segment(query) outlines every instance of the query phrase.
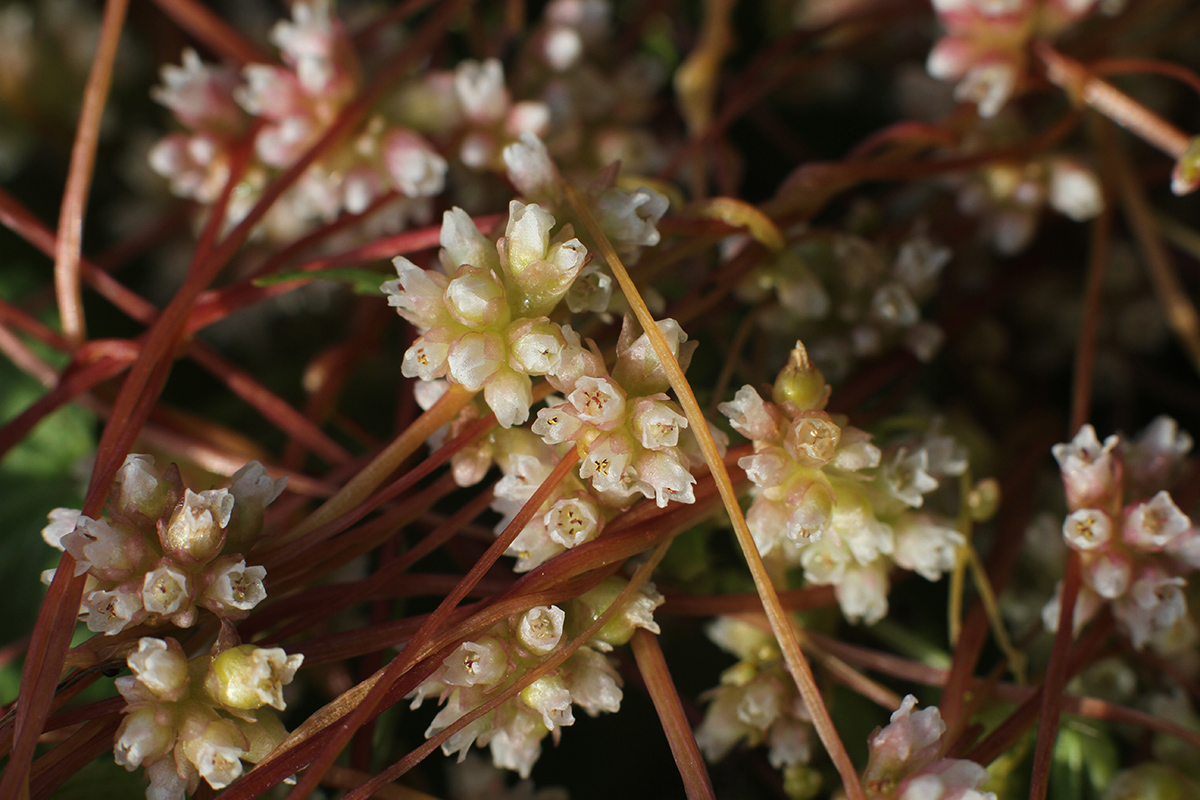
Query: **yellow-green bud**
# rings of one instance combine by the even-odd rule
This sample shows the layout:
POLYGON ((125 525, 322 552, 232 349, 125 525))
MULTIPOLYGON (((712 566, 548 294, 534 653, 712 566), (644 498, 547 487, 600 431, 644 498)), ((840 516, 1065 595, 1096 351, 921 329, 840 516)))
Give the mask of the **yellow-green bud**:
POLYGON ((772 395, 774 402, 791 414, 806 410, 823 409, 827 402, 830 394, 830 389, 820 371, 809 359, 806 349, 798 340, 788 362, 775 381, 772 395))

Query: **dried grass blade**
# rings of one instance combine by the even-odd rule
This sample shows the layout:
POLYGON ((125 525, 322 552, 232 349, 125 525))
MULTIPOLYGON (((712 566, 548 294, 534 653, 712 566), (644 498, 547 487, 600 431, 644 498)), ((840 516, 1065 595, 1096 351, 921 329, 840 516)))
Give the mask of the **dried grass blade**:
POLYGON ((695 434, 733 525, 740 547, 747 562, 773 631, 779 642, 788 668, 812 717, 818 733, 842 779, 849 800, 866 800, 857 772, 838 734, 818 688, 812 671, 800 648, 789 616, 782 606, 751 535, 728 473, 689 383, 634 283, 578 190, 568 184, 563 184, 567 198, 605 258, 643 329, 646 333, 695 434))

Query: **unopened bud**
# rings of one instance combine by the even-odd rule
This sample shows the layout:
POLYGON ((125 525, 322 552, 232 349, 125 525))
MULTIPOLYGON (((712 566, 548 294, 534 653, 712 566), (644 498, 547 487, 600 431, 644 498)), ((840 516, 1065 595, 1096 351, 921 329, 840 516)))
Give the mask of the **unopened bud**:
POLYGON ((268 705, 280 710, 286 708, 281 688, 290 682, 303 661, 303 655, 287 655, 282 648, 262 648, 252 645, 244 645, 224 651, 213 660, 205 687, 211 695, 230 709, 253 710, 268 705))
POLYGON ((823 409, 827 402, 831 391, 819 369, 810 360, 803 344, 797 341, 788 363, 778 376, 773 388, 773 401, 790 413, 813 409, 818 410, 823 409))

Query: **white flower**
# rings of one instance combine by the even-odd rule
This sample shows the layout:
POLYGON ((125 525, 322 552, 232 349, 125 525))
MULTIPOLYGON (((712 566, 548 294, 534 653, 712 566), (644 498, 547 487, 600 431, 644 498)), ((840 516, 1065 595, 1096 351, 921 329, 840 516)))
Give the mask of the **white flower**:
POLYGON ((514 715, 507 724, 495 731, 490 741, 490 747, 494 764, 499 767, 516 771, 523 778, 528 778, 533 765, 541 753, 540 741, 545 734, 546 730, 538 716, 532 713, 520 713, 514 715))
POLYGON ((504 117, 509 103, 509 94, 505 85, 503 68, 499 60, 492 58, 482 62, 467 60, 460 63, 454 74, 454 90, 465 117, 472 122, 485 124, 498 122, 504 117))
POLYGON ((508 669, 509 662, 502 642, 494 636, 483 636, 476 642, 465 642, 453 653, 444 659, 445 672, 442 677, 445 683, 458 686, 488 686, 505 677, 508 669))
POLYGON ((183 741, 183 751, 202 777, 215 789, 224 788, 240 777, 243 771, 241 759, 247 752, 247 741, 231 720, 214 720, 208 724, 200 738, 183 741))
POLYGON ((1072 508, 1108 505, 1104 502, 1114 489, 1115 476, 1112 452, 1118 442, 1117 436, 1109 436, 1101 446, 1092 425, 1083 425, 1071 443, 1053 445, 1052 452, 1061 469, 1069 504, 1072 508))
POLYGON ((622 435, 601 435, 592 442, 580 465, 580 476, 585 479, 590 479, 594 488, 599 492, 612 492, 628 495, 631 490, 626 479, 626 470, 631 464, 633 444, 622 435))
POLYGON ((1068 545, 1076 550, 1084 551, 1093 550, 1106 544, 1111 536, 1111 524, 1108 516, 1102 511, 1095 509, 1078 509, 1070 514, 1064 521, 1062 531, 1068 545))
POLYGON ((778 438, 780 434, 779 427, 765 402, 753 387, 745 385, 738 390, 733 400, 719 405, 718 410, 728 418, 732 427, 739 433, 751 440, 764 440, 778 438))
POLYGON ((89 570, 99 579, 121 580, 134 566, 126 547, 131 537, 123 530, 112 525, 105 519, 95 520, 80 514, 77 518, 74 530, 61 536, 60 545, 77 560, 76 575, 89 570))
POLYGON ((457 339, 451 347, 447 359, 451 379, 469 391, 479 391, 484 385, 506 362, 505 346, 497 335, 489 333, 468 332, 457 339))
POLYGON ((566 397, 574 408, 579 419, 586 423, 602 428, 609 428, 624 418, 625 408, 625 393, 614 380, 604 377, 583 376, 576 382, 575 389, 566 397))
POLYGON ((142 610, 140 593, 128 590, 122 586, 110 591, 95 590, 85 595, 81 610, 89 630, 114 635, 123 630, 131 624, 135 615, 142 610))
POLYGON ((842 610, 847 619, 853 622, 859 620, 868 625, 878 622, 887 614, 888 605, 887 601, 888 583, 886 568, 880 561, 873 565, 849 568, 835 587, 835 594, 842 610))
POLYGON ((550 539, 568 549, 572 548, 592 539, 600 529, 602 520, 600 508, 590 496, 581 493, 575 496, 562 498, 556 501, 545 515, 543 521, 550 539))
POLYGON ((573 702, 580 706, 590 716, 595 716, 602 712, 615 713, 619 710, 623 695, 620 685, 620 678, 607 657, 597 651, 587 648, 581 648, 567 661, 566 666, 569 676, 569 687, 573 702))
POLYGON ((582 425, 579 419, 572 414, 566 413, 564 405, 553 408, 541 409, 531 429, 534 434, 540 436, 546 444, 553 445, 569 441, 578 432, 582 425))
POLYGON ((395 188, 408 197, 412 198, 436 196, 443 191, 448 164, 424 139, 414 132, 406 129, 393 129, 384 134, 381 144, 381 150, 384 164, 395 188))
POLYGON ((929 472, 929 456, 923 447, 911 453, 902 447, 897 452, 891 463, 884 468, 883 477, 884 482, 891 494, 902 502, 917 509, 923 505, 923 496, 938 487, 938 481, 929 472))
POLYGON ((899 566, 918 573, 927 580, 935 581, 955 567, 959 550, 965 544, 965 537, 957 530, 927 518, 915 518, 898 521, 895 527, 895 544, 894 559, 899 566))
POLYGON ((873 733, 869 741, 870 752, 868 765, 864 774, 864 781, 869 783, 882 780, 894 780, 931 763, 938 753, 942 736, 946 729, 936 705, 913 713, 917 702, 915 696, 909 695, 904 698, 900 707, 891 715, 891 724, 873 733))
POLYGON ((127 663, 136 680, 155 695, 166 700, 175 700, 188 683, 188 669, 187 660, 180 646, 173 639, 169 645, 167 641, 144 636, 138 643, 138 648, 127 657, 127 663))
POLYGON ((639 397, 633 403, 630 412, 633 432, 639 439, 643 447, 653 450, 677 447, 679 439, 679 430, 687 428, 688 422, 685 416, 675 410, 675 406, 660 395, 649 397, 639 397))
POLYGON ((173 614, 190 603, 190 581, 186 574, 165 564, 145 574, 142 590, 142 602, 148 612, 167 616, 173 614))
POLYGON ((558 172, 542 141, 532 133, 527 132, 521 134, 518 141, 505 147, 502 154, 509 178, 520 194, 528 198, 539 199, 550 196, 557 192, 558 172))
POLYGON ((160 758, 171 750, 175 743, 176 733, 174 725, 169 723, 169 716, 164 720, 160 720, 159 709, 153 705, 144 705, 132 709, 125 715, 117 732, 114 750, 114 760, 129 771, 160 758))
MULTIPOLYGON (((56 508, 48 513, 49 524, 42 529, 42 538, 47 544, 59 550, 65 550, 62 540, 65 536, 73 532, 76 527, 82 512, 78 509, 56 508)), ((87 565, 77 561, 76 566, 76 575, 82 574, 87 571, 87 565)))
POLYGON ((1123 531, 1123 537, 1126 543, 1140 550, 1151 552, 1160 550, 1191 527, 1191 522, 1179 509, 1166 491, 1160 491, 1151 500, 1137 505, 1126 516, 1123 531))
POLYGON ((544 655, 554 650, 561 640, 565 618, 564 611, 556 606, 539 606, 529 610, 521 616, 517 625, 517 635, 519 643, 535 655, 544 655))
POLYGON ((247 567, 244 559, 233 562, 231 558, 227 564, 214 564, 211 584, 204 594, 210 606, 214 605, 224 610, 250 611, 267 596, 263 583, 266 573, 265 567, 259 566, 247 567))
POLYGON ((1103 190, 1097 175, 1093 171, 1077 161, 1065 158, 1057 158, 1052 161, 1050 169, 1050 187, 1049 202, 1052 207, 1077 222, 1087 221, 1095 217, 1103 210, 1104 204, 1103 190))

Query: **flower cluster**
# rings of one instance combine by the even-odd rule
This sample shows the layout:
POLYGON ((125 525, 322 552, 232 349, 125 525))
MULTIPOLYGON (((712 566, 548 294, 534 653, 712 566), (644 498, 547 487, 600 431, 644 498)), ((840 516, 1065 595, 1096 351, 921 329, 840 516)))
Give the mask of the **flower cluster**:
MULTIPOLYGON (((294 164, 326 131, 359 90, 360 65, 343 26, 332 14, 329 0, 303 0, 292 5, 292 21, 282 20, 272 29, 271 40, 280 50, 284 65, 248 64, 239 75, 229 68, 203 64, 193 50, 184 51, 182 66, 165 66, 162 71, 162 85, 153 96, 172 111, 188 132, 167 135, 150 152, 151 168, 170 180, 173 193, 208 205, 216 200, 229 177, 233 147, 253 127, 254 159, 238 185, 226 219, 233 224, 246 215, 273 174, 294 164)), ((360 213, 389 190, 416 201, 442 192, 447 163, 426 140, 409 127, 375 116, 354 136, 313 164, 272 210, 266 225, 278 237, 297 236, 317 222, 331 220, 344 211, 360 213)))
POLYGON ((964 538, 949 520, 922 509, 926 495, 938 488, 942 478, 962 475, 968 467, 964 450, 951 438, 932 430, 922 440, 890 449, 886 457, 866 433, 824 412, 830 389, 800 343, 774 385, 773 402, 765 401, 751 386, 743 386, 732 401, 719 406, 735 430, 753 441, 755 453, 738 461, 756 487, 753 502, 745 517, 763 558, 788 566, 801 566, 809 584, 834 585, 841 608, 849 619, 874 623, 887 613, 888 572, 894 564, 934 581, 953 567, 964 538))
POLYGON ((946 32, 929 54, 926 67, 930 75, 940 80, 958 80, 954 96, 960 101, 976 103, 980 117, 994 117, 1019 88, 1025 76, 1028 44, 1033 40, 1052 38, 1093 12, 1098 0, 934 0, 934 6, 946 32))
POLYGON ((951 252, 919 231, 902 242, 892 257, 885 249, 862 237, 846 234, 821 235, 814 233, 776 255, 746 277, 737 288, 739 298, 748 303, 760 303, 773 293, 776 302, 759 311, 759 323, 770 331, 806 340, 811 358, 833 381, 844 377, 858 360, 878 356, 900 343, 923 361, 930 362, 940 348, 945 336, 935 323, 923 320, 920 307, 936 290, 940 273, 951 258, 951 252))
MULTIPOLYGON (((685 450, 688 421, 677 404, 664 393, 670 384, 647 335, 627 316, 617 346, 617 361, 610 374, 597 354, 582 347, 570 331, 562 369, 548 377, 551 384, 565 394, 565 400, 540 410, 531 430, 550 445, 574 441, 582 456, 579 473, 608 504, 621 508, 639 493, 663 507, 671 500, 692 503, 695 478, 690 471, 691 460, 685 450)), ((657 323, 680 367, 685 369, 695 348, 677 322, 667 318, 657 323)))
POLYGON ((718 617, 707 628, 708 636, 723 649, 737 656, 741 660, 721 674, 721 686, 708 692, 709 704, 703 720, 696 731, 696 741, 706 758, 715 761, 723 759, 739 742, 754 746, 764 742, 768 747, 768 760, 779 770, 810 761, 812 730, 807 710, 793 680, 786 670, 777 642, 769 633, 746 622, 728 617, 718 617))
POLYGON ((873 732, 869 740, 869 761, 863 776, 863 786, 870 800, 915 800, 929 798, 941 800, 996 800, 996 794, 981 789, 988 779, 987 770, 970 760, 939 757, 945 745, 943 738, 946 728, 936 707, 915 711, 917 699, 909 694, 891 717, 890 724, 873 732))
MULTIPOLYGON (((1165 490, 1177 476, 1182 460, 1192 447, 1192 439, 1169 418, 1159 417, 1136 439, 1130 442, 1114 434, 1101 443, 1091 425, 1084 425, 1070 443, 1054 445, 1053 453, 1061 468, 1069 512, 1061 528, 1068 547, 1080 554, 1084 581, 1077 600, 1074 623, 1081 626, 1106 603, 1139 651, 1149 643, 1161 652, 1171 652, 1193 644, 1197 635, 1183 594, 1184 575, 1200 567, 1200 533, 1165 490)), ((1057 596, 1045 607, 1044 620, 1047 629, 1058 629, 1059 600, 1057 596)))
POLYGON ((184 487, 175 464, 159 475, 150 456, 128 455, 113 484, 106 516, 94 520, 73 509, 54 509, 42 537, 50 544, 73 555, 77 575, 88 574, 80 615, 90 630, 113 635, 134 624, 168 622, 179 627, 193 626, 201 607, 224 619, 241 619, 265 597, 263 566, 248 566, 239 551, 246 549, 261 533, 264 509, 282 492, 287 479, 272 480, 259 462, 251 462, 234 474, 230 488, 196 492, 184 487))
MULTIPOLYGON (((528 571, 560 553, 596 538, 613 511, 575 475, 567 475, 513 542, 506 554, 518 558, 513 570, 519 572, 528 571)), ((495 486, 493 509, 504 515, 496 527, 497 533, 502 532, 547 478, 570 444, 550 446, 525 429, 515 428, 495 436, 497 463, 504 476, 495 486)))
POLYGON ((402 374, 428 381, 444 378, 473 392, 481 390, 502 427, 526 422, 532 402, 532 378, 560 370, 566 345, 564 330, 545 315, 553 311, 582 268, 588 253, 568 225, 551 237, 556 220, 540 206, 513 200, 504 237, 496 244, 482 234, 465 212, 457 208, 445 213, 441 234, 441 272, 423 270, 404 257, 394 259, 399 278, 382 286, 392 306, 422 333, 404 355, 402 374))
MULTIPOLYGON (((574 724, 573 704, 592 716, 619 711, 621 699, 620 678, 605 653, 629 640, 637 627, 659 633, 651 613, 664 599, 647 584, 606 623, 592 640, 570 655, 561 665, 528 685, 509 701, 479 718, 446 740, 441 749, 448 755, 456 753, 463 759, 473 744, 490 747, 494 765, 519 772, 526 779, 541 752, 541 741, 550 733, 557 742, 562 728, 574 724)), ((444 704, 426 731, 427 738, 442 730, 537 667, 564 645, 563 636, 581 632, 610 607, 627 582, 614 576, 570 602, 565 609, 554 606, 537 606, 500 623, 473 641, 464 642, 413 694, 413 708, 419 707, 426 697, 437 696, 444 704)))
POLYGON ((143 637, 126 659, 133 676, 118 678, 115 684, 126 702, 123 719, 116 736, 115 761, 131 771, 143 766, 149 778, 148 800, 179 800, 195 791, 202 777, 215 790, 229 785, 243 773, 242 762, 257 763, 283 741, 287 733, 274 710, 286 708, 281 688, 291 682, 304 657, 286 654, 282 649, 244 645, 228 648, 214 655, 205 652, 189 661, 178 641, 143 637))

